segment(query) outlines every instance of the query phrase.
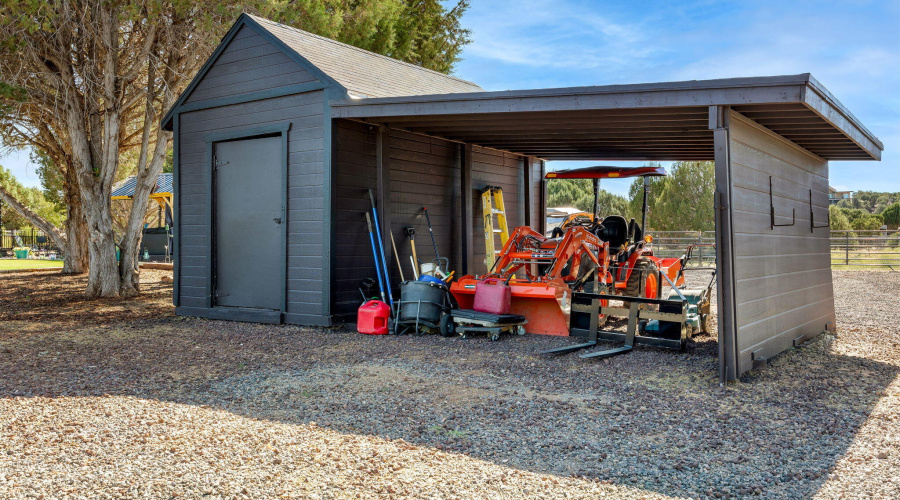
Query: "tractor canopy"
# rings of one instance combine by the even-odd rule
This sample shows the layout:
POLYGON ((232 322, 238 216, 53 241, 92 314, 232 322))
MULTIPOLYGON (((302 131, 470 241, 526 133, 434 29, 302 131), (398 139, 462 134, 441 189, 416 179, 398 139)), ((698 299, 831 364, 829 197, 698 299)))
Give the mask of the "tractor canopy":
POLYGON ((600 166, 593 166, 584 168, 559 170, 545 173, 545 179, 592 179, 623 178, 643 176, 665 176, 666 174, 664 167, 644 166, 638 167, 600 166))

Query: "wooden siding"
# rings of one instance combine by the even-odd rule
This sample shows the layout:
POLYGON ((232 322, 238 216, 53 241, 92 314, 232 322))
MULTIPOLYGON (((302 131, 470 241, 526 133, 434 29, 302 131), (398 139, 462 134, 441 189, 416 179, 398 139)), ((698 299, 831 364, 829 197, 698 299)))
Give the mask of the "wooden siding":
MULTIPOLYGON (((422 207, 427 205, 440 255, 450 259, 450 267, 459 273, 462 250, 460 233, 463 229, 461 218, 461 145, 440 138, 385 128, 384 137, 385 181, 390 191, 389 202, 390 220, 382 221, 383 226, 389 226, 395 238, 406 279, 412 279, 409 240, 403 231, 404 227, 415 226, 417 253, 420 261, 428 262, 435 256, 422 207)), ((332 313, 349 320, 354 316, 361 299, 358 289, 363 278, 376 276, 373 258, 364 216, 370 205, 366 191, 377 184, 377 126, 337 119, 334 169, 333 208, 335 240, 332 313)), ((480 189, 488 184, 503 187, 511 229, 522 220, 524 211, 521 201, 524 182, 524 157, 485 148, 473 147, 472 218, 467 226, 472 232, 476 250, 474 269, 480 273, 484 272, 484 243, 481 209, 480 189)), ((543 211, 540 202, 540 160, 533 161, 533 209, 540 215, 543 211)), ((388 238, 386 244, 395 299, 399 297, 399 273, 388 238)))
MULTIPOLYGON (((411 279, 410 244, 402 228, 411 226, 416 228, 416 246, 419 260, 429 262, 434 254, 422 207, 427 205, 439 252, 451 259, 451 267, 456 265, 452 233, 454 218, 458 219, 459 170, 456 144, 445 140, 389 129, 385 134, 385 162, 390 189, 389 206, 391 218, 381 222, 386 231, 390 228, 395 238, 406 278, 411 279)), ((349 318, 354 315, 362 297, 358 290, 362 279, 377 277, 364 214, 370 207, 367 189, 375 189, 377 181, 377 127, 338 119, 334 165, 333 210, 335 237, 333 283, 333 314, 349 318)), ((394 294, 398 298, 400 275, 388 238, 385 242, 394 294)))
MULTIPOLYGON (((336 122, 336 141, 333 159, 333 180, 332 218, 334 226, 333 266, 332 275, 332 313, 338 316, 354 313, 362 298, 358 290, 363 279, 376 276, 368 231, 364 215, 370 206, 366 190, 376 186, 376 127, 342 120, 336 122)), ((376 295, 378 291, 376 286, 373 290, 376 295)))
POLYGON ((752 368, 754 359, 769 358, 803 340, 834 326, 834 305, 830 266, 829 231, 827 227, 810 230, 809 190, 812 190, 813 207, 818 223, 823 224, 827 217, 828 167, 827 162, 732 111, 729 126, 729 140, 732 192, 732 220, 733 224, 737 369, 738 376, 752 368), (797 216, 794 226, 770 228, 769 179, 771 175, 776 224, 790 224, 792 208, 797 216))
MULTIPOLYGON (((208 267, 211 251, 209 236, 209 181, 211 173, 207 151, 209 134, 247 130, 259 127, 291 123, 288 139, 288 201, 287 208, 288 256, 286 313, 297 315, 321 316, 324 310, 322 292, 322 257, 324 236, 323 213, 324 110, 323 91, 317 91, 296 95, 184 113, 180 117, 179 138, 179 208, 181 267, 179 292, 180 305, 189 308, 207 308, 210 281, 208 267)), ((247 242, 254 245, 266 242, 247 242)))
POLYGON ((232 96, 314 81, 315 78, 278 48, 268 42, 252 28, 244 26, 238 32, 185 102, 188 103, 232 96))
MULTIPOLYGON (((473 197, 472 216, 471 221, 473 233, 474 258, 469 270, 476 274, 482 274, 488 271, 485 265, 485 241, 481 191, 485 186, 497 186, 502 187, 508 225, 510 233, 522 223, 524 212, 519 202, 522 191, 521 187, 524 183, 524 176, 522 160, 521 156, 497 150, 474 146, 473 151, 472 179, 473 197)), ((496 250, 500 249, 500 238, 496 237, 495 242, 496 250)), ((496 227, 496 217, 494 223, 496 227)))
POLYGON ((539 232, 544 232, 546 224, 543 195, 544 188, 543 171, 543 164, 542 160, 532 158, 531 166, 532 172, 532 193, 531 198, 532 208, 531 227, 539 232))
MULTIPOLYGON (((427 222, 422 207, 427 207, 440 257, 448 257, 452 270, 458 266, 455 253, 457 245, 453 236, 454 230, 458 224, 460 211, 459 200, 460 186, 459 145, 442 139, 391 129, 389 141, 389 155, 387 160, 390 174, 390 189, 391 229, 396 239, 405 277, 411 279, 410 246, 403 227, 414 227, 416 231, 416 251, 420 261, 429 262, 435 257, 427 222)), ((391 262, 391 279, 399 284, 399 274, 395 262, 391 262)))

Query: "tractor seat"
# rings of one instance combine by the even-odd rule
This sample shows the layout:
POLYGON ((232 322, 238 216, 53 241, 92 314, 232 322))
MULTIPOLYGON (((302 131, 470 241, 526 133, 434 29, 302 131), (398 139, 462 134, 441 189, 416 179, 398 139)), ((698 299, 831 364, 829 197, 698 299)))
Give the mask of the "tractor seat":
POLYGON ((596 234, 598 238, 609 243, 610 253, 614 255, 628 241, 628 223, 624 217, 617 215, 611 215, 604 218, 602 222, 602 229, 596 234))

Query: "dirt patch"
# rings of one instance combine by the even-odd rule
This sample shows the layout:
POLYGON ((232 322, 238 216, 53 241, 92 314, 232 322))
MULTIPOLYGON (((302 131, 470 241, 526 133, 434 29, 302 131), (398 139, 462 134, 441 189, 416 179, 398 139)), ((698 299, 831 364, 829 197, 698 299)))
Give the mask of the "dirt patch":
POLYGON ((45 332, 55 332, 129 322, 136 322, 170 317, 174 315, 171 297, 172 284, 163 282, 164 277, 171 278, 171 271, 145 270, 141 272, 141 295, 138 299, 90 299, 84 296, 87 280, 87 275, 64 275, 56 271, 3 273, 0 289, 0 338, 45 332))
MULTIPOLYGON (((900 288, 900 273, 834 273, 839 335, 825 335, 773 359, 769 366, 722 388, 717 381, 717 348, 713 336, 696 337, 682 354, 647 347, 601 363, 572 356, 543 357, 535 353, 570 340, 539 336, 505 337, 500 342, 427 336, 365 336, 343 330, 248 324, 172 317, 168 297, 152 291, 135 301, 60 301, 52 288, 19 282, 50 298, 20 303, 0 323, 0 497, 72 497, 87 491, 107 497, 271 498, 280 496, 334 498, 613 498, 896 498, 900 489, 900 358, 895 297, 867 292, 874 286, 900 288), (49 310, 71 307, 77 319, 54 320, 49 310)), ((63 293, 81 292, 73 282, 63 293)))

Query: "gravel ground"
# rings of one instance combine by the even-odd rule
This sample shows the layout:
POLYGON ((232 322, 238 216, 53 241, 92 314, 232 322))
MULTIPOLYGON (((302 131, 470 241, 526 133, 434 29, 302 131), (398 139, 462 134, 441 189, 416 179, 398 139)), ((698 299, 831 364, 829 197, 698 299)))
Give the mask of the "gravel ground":
POLYGON ((338 329, 327 330, 175 318, 163 303, 165 273, 148 274, 147 296, 135 302, 90 302, 77 299, 78 281, 42 275, 13 275, 15 293, 0 291, 0 498, 539 498, 746 498, 900 498, 900 362, 897 297, 900 273, 834 271, 839 335, 825 335, 773 359, 769 366, 722 388, 717 382, 716 342, 709 336, 696 337, 684 354, 642 347, 628 355, 597 363, 574 356, 544 357, 535 352, 572 341, 541 336, 505 337, 499 342, 407 336, 368 337, 338 329), (59 294, 70 298, 73 321, 52 316, 59 294))

